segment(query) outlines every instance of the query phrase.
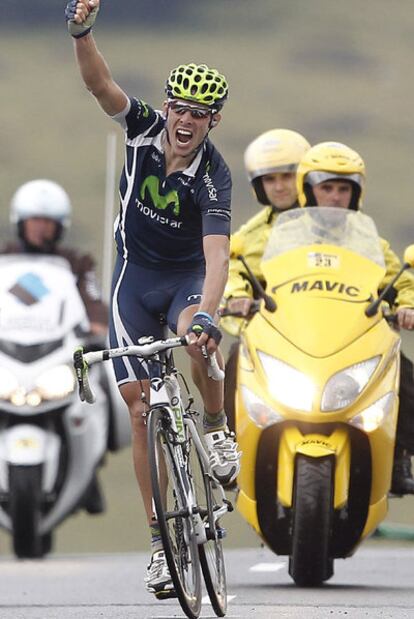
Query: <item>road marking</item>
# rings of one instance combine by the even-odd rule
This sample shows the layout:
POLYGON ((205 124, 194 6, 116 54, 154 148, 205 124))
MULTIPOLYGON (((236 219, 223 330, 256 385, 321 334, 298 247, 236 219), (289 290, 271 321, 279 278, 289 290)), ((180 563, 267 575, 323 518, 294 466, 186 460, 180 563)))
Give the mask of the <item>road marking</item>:
POLYGON ((281 562, 277 563, 259 563, 252 566, 249 569, 250 572, 275 572, 285 567, 285 563, 279 563, 281 562))
MULTIPOLYGON (((202 600, 202 604, 204 605, 206 604, 210 604, 210 600, 208 596, 203 596, 202 600)), ((236 595, 228 595, 227 597, 227 601, 229 602, 236 598, 236 595)))

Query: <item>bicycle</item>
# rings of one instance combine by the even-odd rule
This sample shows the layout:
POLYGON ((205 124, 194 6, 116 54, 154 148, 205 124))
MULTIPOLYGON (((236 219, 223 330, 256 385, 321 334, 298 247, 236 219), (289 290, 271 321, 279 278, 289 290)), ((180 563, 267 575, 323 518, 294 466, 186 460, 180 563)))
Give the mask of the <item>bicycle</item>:
MULTIPOLYGON (((177 597, 184 612, 191 619, 197 619, 201 609, 201 572, 215 614, 221 617, 226 614, 227 606, 226 576, 222 542, 226 532, 220 525, 220 519, 224 514, 233 510, 231 502, 226 498, 223 488, 213 477, 207 452, 197 428, 196 419, 198 413, 192 409, 193 399, 183 376, 174 365, 172 349, 189 345, 188 335, 158 340, 148 337, 140 338, 137 345, 84 353, 81 348, 75 351, 74 363, 81 399, 91 403, 95 399, 89 383, 87 370, 91 364, 122 356, 135 356, 146 362, 150 379, 150 396, 149 409, 147 413, 148 443, 154 510, 159 523, 164 550, 177 597), (179 378, 181 378, 187 391, 187 406, 182 399, 179 378)), ((224 372, 220 369, 214 356, 209 356, 209 377, 215 380, 223 380, 224 372)))

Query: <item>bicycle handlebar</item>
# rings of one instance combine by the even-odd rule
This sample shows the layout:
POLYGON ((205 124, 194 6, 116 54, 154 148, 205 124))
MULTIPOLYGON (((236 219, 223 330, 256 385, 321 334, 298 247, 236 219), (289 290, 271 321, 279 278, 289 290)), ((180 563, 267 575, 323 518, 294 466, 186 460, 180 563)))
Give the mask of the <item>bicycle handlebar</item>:
MULTIPOLYGON (((73 358, 75 372, 78 383, 79 391, 79 396, 81 400, 91 404, 95 402, 96 398, 91 388, 89 383, 88 370, 88 364, 85 360, 82 347, 80 347, 75 350, 73 358)), ((90 355, 95 353, 86 353, 90 355)))
MULTIPOLYGON (((74 366, 78 383, 80 400, 90 403, 95 402, 95 396, 90 385, 88 377, 88 370, 90 366, 96 363, 106 361, 110 359, 125 356, 135 356, 143 358, 148 358, 159 352, 175 348, 189 345, 190 339, 188 335, 180 337, 168 338, 164 340, 152 340, 152 338, 141 338, 142 343, 119 348, 107 349, 83 353, 83 347, 76 348, 74 355, 74 366)), ((224 372, 218 365, 215 352, 211 355, 208 355, 208 376, 214 380, 219 381, 224 380, 224 372)))

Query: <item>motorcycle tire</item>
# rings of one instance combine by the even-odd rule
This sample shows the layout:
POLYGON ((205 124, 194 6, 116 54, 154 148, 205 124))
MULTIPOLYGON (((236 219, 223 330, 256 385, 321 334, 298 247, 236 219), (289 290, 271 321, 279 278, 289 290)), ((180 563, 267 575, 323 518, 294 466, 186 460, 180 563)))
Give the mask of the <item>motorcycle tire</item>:
POLYGON ((333 519, 334 463, 333 458, 311 458, 298 454, 296 462, 296 468, 294 492, 294 504, 292 518, 292 548, 289 560, 289 573, 297 585, 305 587, 319 586, 333 575, 333 560, 330 555, 333 519))
POLYGON ((42 537, 39 533, 39 528, 41 513, 41 466, 18 466, 12 465, 9 470, 10 506, 9 511, 12 524, 13 548, 16 558, 38 558, 43 556, 48 543, 43 543, 42 537))

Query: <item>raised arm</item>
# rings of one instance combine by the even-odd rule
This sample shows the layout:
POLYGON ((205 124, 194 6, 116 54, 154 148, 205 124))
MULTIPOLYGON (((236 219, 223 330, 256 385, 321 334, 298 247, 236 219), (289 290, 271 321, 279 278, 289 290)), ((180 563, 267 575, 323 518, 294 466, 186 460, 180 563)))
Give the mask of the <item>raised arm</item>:
POLYGON ((98 12, 100 0, 71 0, 67 5, 65 12, 69 31, 74 41, 75 54, 82 78, 87 88, 96 98, 103 110, 108 114, 112 116, 123 111, 128 103, 128 98, 126 94, 113 79, 107 63, 97 48, 91 30, 98 12))

